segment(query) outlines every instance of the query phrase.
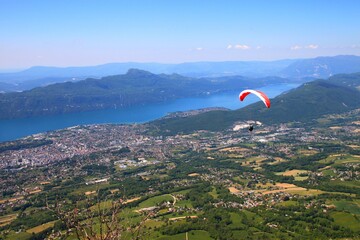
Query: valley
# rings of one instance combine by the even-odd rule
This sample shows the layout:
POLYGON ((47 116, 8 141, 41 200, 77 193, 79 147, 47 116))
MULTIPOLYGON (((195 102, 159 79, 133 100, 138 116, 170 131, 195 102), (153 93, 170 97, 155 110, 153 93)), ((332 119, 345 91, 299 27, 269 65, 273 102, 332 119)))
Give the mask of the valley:
MULTIPOLYGON (((91 221, 85 217, 87 209, 97 209, 97 205, 110 211, 112 202, 120 204, 119 217, 126 216, 126 221, 120 226, 140 226, 142 237, 154 239, 183 239, 187 234, 189 239, 236 239, 249 237, 254 238, 312 238, 314 234, 320 238, 328 236, 343 238, 359 236, 359 169, 360 165, 358 121, 360 109, 342 114, 325 115, 311 126, 307 124, 257 124, 253 133, 247 131, 248 121, 239 121, 225 131, 218 132, 199 130, 189 134, 157 135, 151 123, 140 125, 97 125, 81 126, 33 136, 23 140, 1 144, 1 187, 3 196, 1 203, 2 235, 8 239, 29 239, 35 235, 72 238, 74 233, 67 233, 51 206, 56 205, 59 200, 64 201, 64 209, 76 208, 82 221, 91 221)), ((135 237, 123 229, 124 239, 135 237)), ((94 225, 94 231, 98 233, 101 223, 94 225)))

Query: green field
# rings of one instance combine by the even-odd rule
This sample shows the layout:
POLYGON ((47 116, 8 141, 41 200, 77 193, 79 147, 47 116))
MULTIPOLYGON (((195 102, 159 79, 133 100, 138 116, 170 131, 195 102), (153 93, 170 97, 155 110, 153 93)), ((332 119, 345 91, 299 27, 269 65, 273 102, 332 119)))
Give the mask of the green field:
POLYGON ((175 205, 176 206, 180 207, 184 207, 186 206, 188 208, 193 208, 193 206, 190 200, 179 200, 181 201, 177 201, 175 205))
POLYGON ((350 213, 342 212, 333 212, 332 214, 331 212, 331 217, 333 217, 336 224, 337 224, 343 227, 348 228, 354 231, 360 231, 360 221, 351 214, 350 213))
POLYGON ((252 212, 247 210, 242 210, 242 211, 246 216, 248 219, 261 224, 263 221, 262 217, 261 217, 255 213, 252 212))
MULTIPOLYGON (((205 231, 201 230, 193 230, 189 232, 188 233, 188 239, 191 240, 210 240, 214 238, 211 238, 209 233, 205 231)), ((178 234, 170 236, 169 235, 158 238, 158 240, 182 240, 186 239, 186 233, 181 233, 179 234, 178 234)))
POLYGON ((234 212, 230 213, 230 215, 232 223, 230 224, 230 228, 235 229, 239 229, 237 228, 242 227, 246 226, 242 223, 243 218, 240 214, 236 213, 232 213, 234 212))
POLYGON ((336 179, 338 180, 333 180, 328 182, 330 186, 331 185, 338 185, 342 186, 351 187, 360 188, 360 186, 359 181, 354 180, 352 181, 343 181, 336 179))
POLYGON ((148 228, 153 228, 158 227, 156 228, 163 226, 165 223, 164 222, 151 219, 150 219, 146 221, 144 225, 148 228))
POLYGON ((164 215, 164 217, 169 219, 176 218, 180 218, 190 216, 196 216, 200 213, 196 212, 198 213, 188 212, 179 213, 175 212, 177 213, 170 213, 166 215, 164 215))
POLYGON ((334 165, 338 165, 348 163, 358 163, 360 162, 360 158, 353 155, 331 155, 325 159, 318 161, 321 163, 329 163, 334 162, 333 166, 334 165))
POLYGON ((165 194, 163 195, 152 197, 140 203, 139 206, 141 208, 145 208, 155 206, 160 203, 164 201, 168 201, 173 202, 173 197, 169 194, 165 194))
POLYGON ((9 236, 8 234, 5 239, 10 240, 26 240, 31 238, 29 237, 33 236, 29 233, 25 232, 14 233, 16 232, 10 232, 9 236))
POLYGON ((291 200, 287 201, 284 201, 277 204, 279 206, 286 206, 284 207, 293 206, 298 206, 299 204, 299 202, 291 200))
POLYGON ((51 227, 53 227, 56 221, 52 221, 47 223, 46 223, 35 227, 30 229, 26 230, 26 232, 31 233, 39 233, 51 227))
POLYGON ((80 186, 73 191, 73 194, 85 194, 85 192, 89 192, 99 190, 103 188, 111 186, 110 185, 110 184, 106 182, 97 184, 90 185, 86 185, 80 186))
POLYGON ((340 200, 342 201, 336 201, 332 203, 336 206, 337 210, 345 211, 353 214, 360 215, 360 209, 359 205, 354 202, 350 201, 340 200))
POLYGON ((335 171, 331 169, 325 169, 327 170, 323 170, 322 173, 325 175, 323 176, 328 176, 335 177, 336 175, 337 174, 333 172, 335 171))
POLYGON ((176 192, 172 192, 172 194, 180 194, 185 195, 193 189, 191 188, 189 189, 188 189, 176 192))
POLYGON ((212 191, 208 193, 215 199, 219 198, 218 197, 218 195, 215 187, 213 185, 212 190, 212 191))

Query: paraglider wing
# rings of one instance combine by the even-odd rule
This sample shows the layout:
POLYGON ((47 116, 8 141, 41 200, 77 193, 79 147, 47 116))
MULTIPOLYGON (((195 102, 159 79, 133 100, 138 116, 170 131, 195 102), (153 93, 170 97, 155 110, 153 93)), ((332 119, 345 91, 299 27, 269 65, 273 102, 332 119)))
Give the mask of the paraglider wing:
POLYGON ((270 108, 270 101, 268 97, 262 92, 261 91, 248 89, 249 90, 245 90, 240 93, 239 97, 240 101, 243 101, 246 97, 247 96, 251 93, 254 94, 260 98, 264 103, 267 108, 270 108))

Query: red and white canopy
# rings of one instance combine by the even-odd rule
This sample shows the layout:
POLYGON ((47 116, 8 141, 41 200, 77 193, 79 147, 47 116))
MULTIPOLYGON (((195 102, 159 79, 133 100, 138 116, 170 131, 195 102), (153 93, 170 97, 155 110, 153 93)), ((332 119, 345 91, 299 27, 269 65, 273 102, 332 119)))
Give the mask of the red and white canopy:
POLYGON ((240 101, 243 101, 246 97, 248 95, 251 93, 256 95, 257 96, 263 101, 267 108, 270 108, 270 101, 269 99, 263 92, 256 90, 247 89, 247 90, 242 91, 239 96, 240 101))

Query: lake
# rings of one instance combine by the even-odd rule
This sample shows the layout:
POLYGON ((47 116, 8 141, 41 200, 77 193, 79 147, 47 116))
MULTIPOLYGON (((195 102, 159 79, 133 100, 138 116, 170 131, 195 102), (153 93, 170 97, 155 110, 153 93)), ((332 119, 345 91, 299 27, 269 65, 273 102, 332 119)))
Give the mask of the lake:
MULTIPOLYGON (((250 94, 244 102, 240 102, 238 98, 239 91, 228 92, 193 98, 185 98, 162 103, 156 103, 119 109, 110 109, 57 115, 5 120, 0 120, 0 142, 13 140, 33 134, 54 130, 61 129, 77 125, 108 123, 141 123, 150 121, 162 117, 171 112, 192 110, 210 107, 224 107, 235 110, 260 100, 256 97, 250 94)), ((271 85, 257 89, 266 93, 271 99, 284 92, 299 86, 298 84, 281 84, 279 85, 271 85)))

